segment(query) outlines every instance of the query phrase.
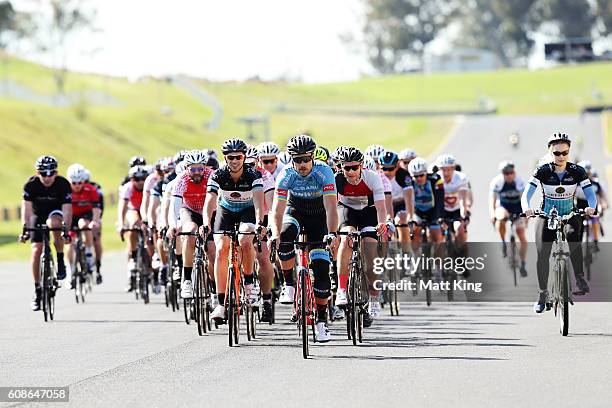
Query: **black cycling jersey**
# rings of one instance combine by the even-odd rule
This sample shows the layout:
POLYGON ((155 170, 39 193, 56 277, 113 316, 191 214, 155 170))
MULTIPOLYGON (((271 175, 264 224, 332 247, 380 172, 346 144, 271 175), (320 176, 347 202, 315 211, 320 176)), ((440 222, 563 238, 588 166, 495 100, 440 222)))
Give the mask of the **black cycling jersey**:
POLYGON ((537 182, 541 183, 543 196, 542 205, 542 210, 549 213, 554 205, 562 216, 568 214, 572 211, 574 204, 574 197, 577 187, 587 188, 591 183, 584 168, 573 163, 567 163, 564 173, 560 176, 555 171, 555 167, 554 163, 547 163, 538 167, 529 181, 533 188, 537 188, 537 182))
POLYGON ((154 196, 161 197, 163 193, 164 190, 164 186, 173 180, 177 177, 176 172, 172 171, 172 172, 164 177, 157 181, 153 187, 152 186, 151 195, 154 196))
POLYGON ((100 184, 92 181, 89 181, 88 183, 95 187, 98 193, 99 197, 99 207, 101 210, 102 213, 104 209, 104 197, 102 188, 100 184))
POLYGON ((69 181, 65 178, 61 176, 57 176, 53 184, 49 187, 45 187, 36 175, 29 178, 24 186, 23 195, 23 200, 32 202, 33 211, 36 216, 43 218, 49 215, 52 211, 61 210, 63 204, 72 203, 71 197, 72 191, 69 181))
POLYGON ((407 170, 404 169, 400 167, 397 171, 395 175, 395 180, 398 184, 399 186, 403 188, 411 186, 412 182, 412 178, 407 170))
POLYGON ((242 174, 236 182, 232 179, 230 170, 226 164, 213 173, 208 180, 207 192, 213 192, 219 195, 219 205, 230 211, 238 212, 248 207, 253 206, 253 191, 264 189, 263 188, 262 174, 257 170, 251 167, 244 167, 242 174))

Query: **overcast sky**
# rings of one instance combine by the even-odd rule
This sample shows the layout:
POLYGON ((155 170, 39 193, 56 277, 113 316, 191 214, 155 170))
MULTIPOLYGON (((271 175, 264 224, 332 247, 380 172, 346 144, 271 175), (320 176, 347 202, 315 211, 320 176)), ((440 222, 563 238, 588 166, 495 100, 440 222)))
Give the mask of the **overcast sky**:
MULTIPOLYGON (((310 82, 319 82, 357 79, 360 73, 368 70, 368 65, 363 56, 350 51, 339 38, 342 33, 360 34, 363 9, 360 0, 171 0, 90 0, 98 11, 97 25, 103 30, 93 40, 81 35, 72 49, 99 50, 92 55, 76 52, 69 54, 68 64, 71 69, 134 77, 147 74, 158 75, 173 73, 185 73, 216 80, 243 79, 258 75, 268 80, 284 74, 310 82)), ((15 0, 16 7, 25 7, 33 0, 15 0)))

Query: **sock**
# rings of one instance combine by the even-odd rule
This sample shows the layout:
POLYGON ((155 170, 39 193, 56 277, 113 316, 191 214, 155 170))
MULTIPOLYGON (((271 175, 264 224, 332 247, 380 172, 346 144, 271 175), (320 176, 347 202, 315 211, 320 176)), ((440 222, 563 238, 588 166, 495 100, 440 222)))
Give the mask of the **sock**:
POLYGON ((136 261, 137 255, 137 250, 135 250, 131 252, 131 258, 135 261, 136 261))
POLYGON ((58 263, 64 263, 64 253, 62 252, 57 252, 57 257, 58 263))
POLYGON ((326 322, 327 320, 327 305, 323 305, 317 304, 317 322, 326 322))
POLYGON ((187 280, 191 281, 192 271, 193 267, 189 267, 185 266, 183 268, 183 279, 184 281, 187 280))
POLYGON ((85 249, 86 256, 92 256, 93 254, 93 247, 91 246, 87 246, 85 249))
POLYGON ((262 296, 264 302, 267 303, 271 303, 272 299, 272 293, 264 293, 262 296))
POLYGON ((254 275, 250 274, 252 275, 245 275, 244 278, 244 284, 246 285, 250 285, 254 283, 254 275))
POLYGON ((521 261, 521 266, 524 267, 526 266, 526 261, 522 260, 521 261))
POLYGON ((348 279, 348 275, 339 275, 339 288, 346 290, 347 288, 348 279))
POLYGON ((183 256, 181 255, 176 255, 177 265, 178 263, 179 268, 182 268, 183 266, 183 256))
POLYGON ((223 293, 221 293, 217 295, 218 301, 221 306, 225 306, 224 304, 225 298, 225 294, 223 293))
POLYGON ((293 269, 290 269, 286 270, 282 270, 286 286, 294 286, 293 271, 293 269))

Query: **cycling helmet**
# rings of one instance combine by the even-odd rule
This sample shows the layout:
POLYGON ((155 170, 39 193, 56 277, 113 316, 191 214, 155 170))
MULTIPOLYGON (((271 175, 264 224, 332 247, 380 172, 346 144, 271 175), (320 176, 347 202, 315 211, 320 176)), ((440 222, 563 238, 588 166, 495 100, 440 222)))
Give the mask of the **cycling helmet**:
POLYGON ((256 160, 258 158, 259 154, 258 150, 255 146, 249 145, 246 152, 246 158, 248 159, 252 159, 256 160))
POLYGON ((185 171, 186 165, 184 161, 182 161, 177 164, 176 163, 175 171, 177 175, 179 175, 185 171))
POLYGON ((571 140, 569 135, 565 133, 559 132, 555 133, 553 133, 548 139, 548 144, 547 142, 548 147, 557 142, 564 142, 571 146, 571 140))
POLYGON ((215 170, 219 168, 219 163, 217 159, 211 156, 209 156, 207 162, 206 161, 206 166, 210 167, 214 170, 215 170))
POLYGON ((333 162, 340 162, 342 157, 343 157, 343 152, 348 148, 345 146, 338 146, 331 155, 331 158, 333 162))
POLYGON ((358 149, 354 147, 349 147, 342 152, 342 157, 341 155, 340 160, 343 162, 363 162, 364 158, 364 156, 362 152, 358 149))
POLYGON ((208 148, 206 149, 202 149, 202 151, 206 156, 213 157, 216 159, 217 159, 217 154, 215 150, 213 149, 208 148))
POLYGON ((414 159, 409 163, 408 168, 409 173, 413 176, 419 174, 421 174, 427 172, 427 164, 426 160, 420 157, 418 157, 414 159))
POLYGON ((499 171, 503 173, 505 172, 512 171, 514 170, 515 166, 514 162, 509 160, 504 160, 500 162, 499 167, 499 171))
POLYGON ((161 168, 163 172, 168 173, 166 172, 170 172, 175 169, 175 164, 173 158, 171 157, 167 157, 163 159, 161 168))
POLYGON ((155 170, 159 172, 162 171, 163 161, 164 163, 165 158, 161 158, 159 159, 158 159, 155 165, 155 170))
POLYGON ((45 155, 44 156, 40 156, 37 160, 35 164, 35 169, 39 171, 42 171, 57 170, 58 166, 58 163, 54 156, 45 155))
POLYGON ((588 160, 583 160, 579 162, 578 165, 582 167, 588 172, 592 171, 592 165, 590 161, 588 160))
POLYGON ((257 148, 259 157, 271 157, 278 156, 281 152, 279 147, 276 143, 272 142, 262 142, 257 148))
POLYGON ((325 162, 326 164, 329 158, 329 153, 328 149, 322 146, 318 146, 315 150, 313 154, 313 159, 315 160, 319 160, 325 162))
POLYGON ((449 167, 453 167, 457 164, 456 163, 455 157, 449 154, 443 154, 439 156, 438 156, 436 160, 436 164, 438 168, 449 167))
POLYGON ((182 161, 183 161, 184 157, 187 152, 186 150, 181 150, 174 155, 173 160, 175 165, 176 165, 182 161))
POLYGON ((143 178, 147 177, 148 174, 144 166, 137 165, 130 168, 129 173, 129 178, 143 178))
POLYGON ((399 159, 398 155, 394 151, 386 150, 383 154, 379 156, 379 161, 382 167, 383 166, 394 166, 398 164, 399 159))
POLYGON ((84 182, 88 179, 87 176, 85 168, 80 164, 76 163, 71 165, 70 165, 67 170, 67 178, 72 182, 84 182))
POLYGON ((376 170, 376 164, 374 160, 369 156, 364 156, 363 165, 362 165, 364 169, 368 169, 374 171, 376 170))
POLYGON ((207 155, 205 154, 200 150, 194 150, 187 152, 187 153, 184 158, 185 165, 187 166, 195 164, 202 164, 202 165, 206 164, 206 163, 208 159, 207 155))
POLYGON ((385 151, 384 147, 380 145, 376 144, 367 147, 364 153, 366 155, 372 157, 377 162, 379 158, 385 151))
POLYGON ((140 156, 134 156, 129 160, 128 164, 130 168, 136 166, 142 166, 146 165, 146 161, 144 157, 140 156))
POLYGON ((316 144, 310 136, 301 134, 295 136, 290 139, 287 145, 287 149, 288 153, 292 156, 311 153, 316 149, 316 144))
POLYGON ((225 141, 222 145, 222 154, 226 155, 233 152, 240 152, 246 154, 247 150, 247 146, 245 142, 236 138, 232 138, 225 141))
POLYGON ((400 160, 409 160, 414 159, 417 155, 415 151, 413 149, 407 148, 408 149, 404 149, 399 152, 398 156, 400 160))
POLYGON ((288 152, 284 151, 285 152, 281 152, 278 156, 278 162, 282 165, 284 166, 290 164, 291 162, 291 157, 288 152))
POLYGON ((89 170, 88 169, 84 169, 85 179, 84 181, 87 182, 89 182, 91 178, 91 174, 89 170))

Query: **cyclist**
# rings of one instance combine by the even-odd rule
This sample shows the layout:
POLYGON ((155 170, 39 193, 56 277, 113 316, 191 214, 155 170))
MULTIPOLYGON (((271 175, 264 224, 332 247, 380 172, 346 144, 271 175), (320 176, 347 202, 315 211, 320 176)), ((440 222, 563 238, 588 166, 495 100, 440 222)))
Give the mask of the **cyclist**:
POLYGON ((399 163, 400 167, 407 171, 408 171, 408 165, 413 158, 418 157, 416 153, 413 149, 407 148, 402 150, 398 153, 399 159, 399 163))
POLYGON ((370 157, 374 160, 377 165, 377 169, 379 169, 380 168, 379 161, 380 156, 385 153, 385 149, 383 146, 376 144, 367 147, 364 152, 364 155, 370 157))
MULTIPOLYGON (((570 137, 564 133, 554 133, 548 139, 548 149, 554 160, 538 167, 531 178, 522 196, 522 207, 526 216, 531 216, 535 213, 531 206, 531 199, 539 184, 542 188, 543 198, 541 208, 547 215, 555 207, 559 215, 569 215, 574 208, 574 195, 578 186, 582 187, 589 206, 584 210, 587 215, 592 216, 597 205, 597 199, 590 181, 584 169, 578 165, 568 162, 568 157, 571 145, 570 137)), ((546 220, 539 218, 536 225, 537 269, 540 293, 537 301, 534 305, 535 313, 541 313, 545 310, 548 296, 547 288, 549 271, 549 260, 552 244, 555 239, 555 232, 547 228, 546 220)), ((578 289, 576 294, 581 295, 589 292, 589 287, 584 278, 582 249, 580 243, 582 220, 580 216, 574 216, 568 221, 569 227, 566 232, 566 237, 569 244, 571 260, 578 289)))
POLYGON ((453 221, 453 228, 456 234, 457 244, 461 246, 467 242, 467 233, 466 224, 470 216, 471 203, 468 198, 468 179, 465 173, 455 170, 456 160, 451 154, 442 154, 435 160, 439 169, 438 173, 442 178, 444 182, 444 213, 442 218, 453 221))
POLYGON ((162 170, 162 161, 165 159, 160 159, 156 164, 155 169, 149 174, 145 180, 143 190, 143 196, 141 208, 140 212, 141 218, 144 224, 149 225, 148 218, 148 213, 151 191, 157 182, 163 177, 164 173, 162 170))
MULTIPOLYGON (((595 251, 599 251, 598 244, 600 233, 600 228, 601 228, 599 220, 603 215, 603 211, 608 208, 608 203, 606 191, 603 185, 596 176, 592 168, 592 165, 590 161, 585 160, 578 163, 578 165, 584 168, 596 194, 598 202, 598 214, 591 217, 592 223, 590 224, 591 230, 586 233, 592 233, 595 251)), ((576 207, 583 209, 588 207, 588 202, 581 187, 578 187, 575 198, 576 198, 576 207)))
MULTIPOLYGON (((225 141, 221 149, 227 163, 213 173, 208 182, 204 211, 202 233, 207 235, 210 231, 212 213, 219 202, 214 222, 214 232, 232 230, 239 224, 239 232, 253 232, 256 228, 259 235, 265 235, 264 218, 264 200, 262 174, 257 170, 244 164, 248 147, 245 142, 239 139, 233 138, 225 141)), ((218 304, 211 314, 211 318, 217 320, 224 320, 226 315, 225 304, 225 298, 228 268, 228 254, 230 246, 230 238, 223 235, 215 235, 216 250, 215 275, 218 304)), ((241 264, 243 272, 245 296, 248 303, 253 304, 257 301, 259 296, 258 289, 254 282, 253 270, 255 258, 255 249, 253 245, 253 237, 249 235, 240 235, 241 264)), ((271 276, 260 276, 261 287, 264 291, 263 295, 267 300, 271 299, 271 276)))
POLYGON ((413 188, 413 184, 410 174, 398 165, 399 159, 398 154, 390 150, 386 150, 379 158, 379 163, 383 173, 391 183, 392 190, 393 210, 392 214, 395 218, 400 242, 406 254, 410 251, 410 232, 408 226, 408 220, 412 218, 414 213, 413 188))
MULTIPOLYGON (((132 169, 133 167, 138 166, 146 166, 146 160, 144 157, 140 156, 133 156, 128 162, 128 169, 132 169)), ((129 182, 131 178, 129 174, 129 170, 128 171, 128 175, 126 175, 121 183, 121 187, 129 182)))
MULTIPOLYGON (((71 184, 72 218, 71 226, 81 228, 90 228, 91 230, 83 232, 85 239, 85 257, 90 273, 93 273, 96 266, 93 250, 93 231, 99 228, 101 212, 100 207, 100 199, 97 191, 95 187, 85 182, 87 175, 85 169, 82 165, 75 163, 68 167, 67 172, 67 177, 71 184)), ((74 247, 77 241, 73 241, 68 250, 69 265, 71 269, 74 263, 75 254, 74 247)), ((76 286, 76 276, 73 269, 71 272, 71 290, 76 286)), ((96 282, 102 282, 97 271, 96 282)), ((76 237, 75 233, 71 232, 72 239, 76 237)))
MULTIPOLYGON (((168 220, 169 224, 168 234, 173 239, 179 231, 186 232, 196 232, 203 223, 202 215, 208 181, 212 173, 211 169, 205 166, 208 158, 201 150, 194 150, 187 153, 184 158, 186 169, 179 177, 173 188, 168 220)), ((192 272, 196 240, 196 236, 184 236, 182 250, 183 261, 181 291, 181 297, 187 299, 193 298, 192 272)))
POLYGON ((316 160, 321 161, 329 165, 333 164, 333 162, 331 163, 329 150, 326 147, 322 146, 317 146, 317 147, 313 153, 313 160, 316 160))
MULTIPOLYGON (((415 210, 414 215, 414 220, 419 223, 427 223, 430 235, 429 240, 433 243, 442 243, 442 237, 440 227, 438 220, 442 217, 444 209, 444 183, 441 177, 436 173, 427 173, 427 163, 424 158, 417 157, 411 161, 408 167, 412 180, 415 210)), ((413 244, 416 249, 420 244, 420 226, 415 226, 413 244)))
MULTIPOLYGON (((336 173, 341 171, 341 157, 343 153, 347 148, 346 146, 338 146, 332 153, 330 156, 332 170, 336 173)), ((314 157, 314 152, 313 154, 313 159, 314 157)))
POLYGON ((506 236, 506 222, 513 216, 517 218, 514 221, 516 228, 516 233, 520 241, 520 246, 519 255, 521 263, 520 272, 523 277, 527 276, 526 265, 527 242, 525 232, 526 223, 524 218, 518 218, 522 211, 521 204, 521 196, 525 187, 524 181, 520 176, 516 175, 515 166, 512 161, 505 160, 500 163, 499 168, 500 173, 493 178, 490 184, 489 195, 489 200, 490 220, 497 230, 502 241, 503 256, 507 257, 506 236))
POLYGON ((89 170, 85 169, 85 183, 89 183, 96 188, 99 198, 100 217, 99 222, 97 228, 93 229, 94 248, 95 252, 96 266, 96 283, 101 285, 102 281, 101 268, 102 255, 103 251, 101 234, 102 236, 102 220, 104 208, 104 195, 102 187, 98 182, 91 181, 91 174, 89 170))
POLYGON ((380 171, 376 169, 376 164, 372 158, 368 156, 364 156, 364 159, 362 167, 369 170, 374 171, 379 174, 380 178, 382 182, 385 196, 385 206, 387 214, 387 219, 392 219, 393 207, 392 192, 392 188, 391 183, 387 177, 380 171))
MULTIPOLYGON (((301 230, 305 231, 310 242, 327 241, 332 251, 336 247, 338 219, 336 186, 333 171, 327 164, 319 161, 313 161, 312 155, 316 148, 314 140, 308 135, 297 135, 290 139, 287 145, 287 150, 292 158, 293 165, 284 167, 276 182, 276 188, 272 212, 272 242, 281 241, 278 247, 278 255, 285 280, 279 300, 282 303, 289 304, 293 303, 295 293, 293 271, 295 263, 295 247, 290 243, 297 239, 301 230)), ((314 274, 313 288, 317 310, 316 315, 315 334, 317 342, 326 342, 330 340, 330 334, 327 324, 327 306, 331 284, 329 272, 331 259, 328 252, 320 245, 310 249, 310 266, 314 274)))
MULTIPOLYGON (((366 234, 363 238, 364 272, 366 272, 369 285, 369 313, 364 318, 364 326, 369 327, 380 312, 379 293, 372 287, 376 276, 373 272, 372 263, 377 254, 376 236, 385 235, 388 229, 384 190, 381 178, 378 172, 363 168, 364 154, 353 146, 344 151, 341 159, 342 169, 335 177, 338 194, 338 207, 339 227, 340 231, 349 232, 360 231, 366 234)), ((336 306, 347 306, 347 287, 351 250, 349 236, 341 236, 338 253, 339 285, 336 297, 336 306)))
POLYGON ((262 168, 269 172, 275 180, 278 175, 284 166, 278 162, 278 157, 281 153, 279 146, 273 142, 263 142, 257 147, 258 153, 258 157, 261 164, 262 168))
MULTIPOLYGON (((117 230, 122 235, 122 229, 127 228, 127 229, 142 228, 140 213, 144 184, 147 174, 143 166, 136 165, 129 170, 130 181, 121 187, 119 197, 117 230)), ((135 290, 136 272, 136 265, 138 234, 132 231, 126 231, 126 246, 128 258, 128 265, 127 270, 128 284, 125 290, 129 292, 135 290)))
MULTIPOLYGON (((63 176, 58 176, 58 162, 53 156, 45 155, 38 158, 35 164, 36 174, 28 179, 23 188, 23 198, 21 206, 21 221, 26 228, 33 228, 38 224, 45 224, 51 228, 61 228, 64 221, 68 230, 71 228, 72 212, 70 183, 63 176)), ((31 264, 35 290, 35 294, 31 306, 34 311, 40 310, 41 294, 39 262, 42 251, 43 236, 40 230, 32 235, 26 231, 19 237, 22 242, 32 239, 32 249, 31 264)), ((66 268, 63 253, 64 243, 70 240, 69 236, 58 231, 53 231, 53 237, 57 258, 57 280, 63 280, 66 276, 66 268)))

